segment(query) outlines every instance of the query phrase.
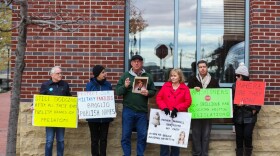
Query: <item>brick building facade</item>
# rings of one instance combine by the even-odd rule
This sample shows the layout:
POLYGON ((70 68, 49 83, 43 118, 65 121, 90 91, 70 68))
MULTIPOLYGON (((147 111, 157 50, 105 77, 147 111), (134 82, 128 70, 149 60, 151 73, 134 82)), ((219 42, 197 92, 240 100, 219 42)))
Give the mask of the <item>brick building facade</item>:
MULTIPOLYGON (((24 111, 32 102, 33 95, 38 93, 41 83, 49 78, 48 73, 51 67, 57 65, 62 66, 65 80, 69 82, 72 92, 75 96, 77 91, 85 91, 85 85, 89 80, 92 75, 91 70, 92 66, 98 64, 106 66, 108 73, 108 79, 115 86, 119 78, 124 71, 125 53, 124 55, 125 43, 125 6, 123 2, 108 0, 81 0, 77 1, 49 0, 37 0, 35 1, 29 1, 29 13, 39 14, 49 9, 60 10, 67 10, 73 19, 79 17, 83 19, 79 23, 78 31, 74 32, 55 32, 48 30, 41 31, 41 28, 36 26, 28 26, 28 32, 27 47, 25 56, 26 66, 23 74, 21 94, 21 107, 17 148, 19 155, 43 155, 44 149, 44 128, 31 126, 31 114, 24 111)), ((280 127, 280 120, 279 116, 280 110, 279 104, 280 98, 280 65, 279 61, 280 57, 279 53, 280 49, 280 2, 276 0, 250 0, 249 55, 249 67, 251 79, 257 81, 266 81, 266 86, 265 105, 262 110, 254 134, 254 155, 277 155, 280 151, 280 135, 279 131, 280 127)), ((86 122, 80 120, 78 129, 67 129, 66 134, 65 155, 89 155, 90 151, 89 131, 86 122)), ((109 136, 108 149, 108 155, 122 155, 120 142, 121 132, 121 111, 122 105, 118 105, 118 115, 116 120, 111 124, 109 136)), ((211 140, 210 149, 210 155, 234 155, 234 149, 235 145, 233 137, 219 137, 211 140)), ((148 144, 146 155, 158 155, 159 149, 159 145, 148 144)), ((13 32, 12 50, 15 50, 17 33, 13 32)), ((190 153, 190 148, 182 150, 182 153, 190 153)), ((154 105, 153 98, 150 102, 152 108, 154 105)), ((133 145, 135 148, 135 136, 133 136, 133 145)), ((18 21, 15 15, 13 22, 18 21)), ((78 28, 75 24, 72 28, 78 28)))

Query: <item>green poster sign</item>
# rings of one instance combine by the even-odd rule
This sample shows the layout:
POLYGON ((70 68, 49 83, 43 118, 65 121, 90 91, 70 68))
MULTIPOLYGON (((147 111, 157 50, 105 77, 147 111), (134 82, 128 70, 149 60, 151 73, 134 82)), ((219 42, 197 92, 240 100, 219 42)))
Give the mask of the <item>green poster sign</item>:
POLYGON ((215 118, 232 118, 232 94, 231 89, 201 89, 199 92, 194 89, 190 89, 191 94, 192 98, 192 103, 188 111, 193 114, 192 115, 192 119, 215 118))

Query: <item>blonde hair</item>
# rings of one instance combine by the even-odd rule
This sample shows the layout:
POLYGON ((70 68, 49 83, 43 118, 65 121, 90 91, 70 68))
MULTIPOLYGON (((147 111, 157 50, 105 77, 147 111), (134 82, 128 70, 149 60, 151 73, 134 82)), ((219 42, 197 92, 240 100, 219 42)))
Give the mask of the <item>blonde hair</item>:
POLYGON ((180 83, 185 82, 185 77, 181 69, 177 68, 175 68, 171 70, 169 74, 169 78, 168 81, 171 81, 171 77, 172 73, 177 73, 178 75, 180 80, 179 81, 180 83))
POLYGON ((185 132, 183 131, 181 131, 179 135, 178 144, 180 144, 180 140, 181 142, 182 140, 184 145, 185 137, 185 132), (183 138, 181 138, 181 136, 183 133, 183 138))

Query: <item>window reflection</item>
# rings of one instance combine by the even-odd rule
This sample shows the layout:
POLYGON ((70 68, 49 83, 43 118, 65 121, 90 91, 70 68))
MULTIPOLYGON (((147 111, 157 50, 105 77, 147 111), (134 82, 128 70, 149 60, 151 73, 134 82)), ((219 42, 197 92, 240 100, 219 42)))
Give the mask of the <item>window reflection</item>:
MULTIPOLYGON (((153 78, 155 82, 162 82, 167 81, 170 69, 175 67, 173 65, 173 60, 178 61, 178 68, 181 68, 187 78, 194 74, 196 70, 192 67, 192 63, 197 61, 196 55, 197 49, 196 45, 197 39, 197 28, 196 23, 197 1, 191 1, 179 0, 179 19, 178 42, 178 51, 174 52, 174 1, 166 0, 155 0, 151 1, 133 0, 131 6, 130 19, 129 50, 130 56, 137 54, 143 55, 144 60, 144 68, 154 76, 153 78), (174 53, 178 53, 178 58, 173 58, 174 53)), ((231 1, 225 0, 200 0, 201 4, 200 12, 201 18, 201 32, 200 36, 201 40, 200 55, 198 59, 203 58, 209 62, 209 71, 212 76, 220 80, 221 83, 231 83, 235 81, 234 72, 239 62, 244 61, 245 19, 245 0, 239 0, 231 1)))
POLYGON ((232 1, 218 0, 214 0, 208 1, 206 0, 202 0, 201 17, 201 44, 202 46, 201 57, 205 59, 209 62, 209 71, 211 75, 220 80, 220 82, 231 83, 235 81, 234 75, 234 71, 236 68, 236 62, 239 62, 240 60, 244 60, 244 44, 239 45, 238 44, 244 41, 245 37, 245 18, 245 2, 241 0, 232 1), (236 46, 238 45, 238 49, 236 46), (242 54, 239 53, 242 52, 242 54))
POLYGON ((173 68, 172 59, 173 61, 172 52, 172 43, 174 35, 174 24, 173 20, 174 16, 174 2, 169 0, 157 0, 149 1, 135 0, 132 4, 133 8, 139 11, 143 19, 146 23, 146 27, 141 31, 137 31, 134 33, 130 33, 130 55, 139 54, 143 56, 144 60, 144 68, 154 76, 154 82, 162 82, 167 81, 168 69, 173 68), (157 50, 155 49, 160 48, 157 50))
POLYGON ((188 81, 189 77, 196 74, 196 65, 195 61, 196 55, 196 19, 197 5, 196 1, 186 1, 182 0, 180 1, 179 10, 179 21, 178 48, 179 52, 178 53, 178 62, 179 68, 181 68, 186 78, 186 81, 188 81))

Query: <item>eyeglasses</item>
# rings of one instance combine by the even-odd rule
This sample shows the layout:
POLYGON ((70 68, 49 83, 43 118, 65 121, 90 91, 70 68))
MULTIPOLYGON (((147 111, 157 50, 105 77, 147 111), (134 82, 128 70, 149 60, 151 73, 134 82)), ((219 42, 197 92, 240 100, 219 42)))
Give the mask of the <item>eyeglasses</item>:
POLYGON ((237 74, 234 76, 238 77, 241 77, 241 74, 237 74))
POLYGON ((63 73, 54 73, 58 75, 63 75, 63 73))

